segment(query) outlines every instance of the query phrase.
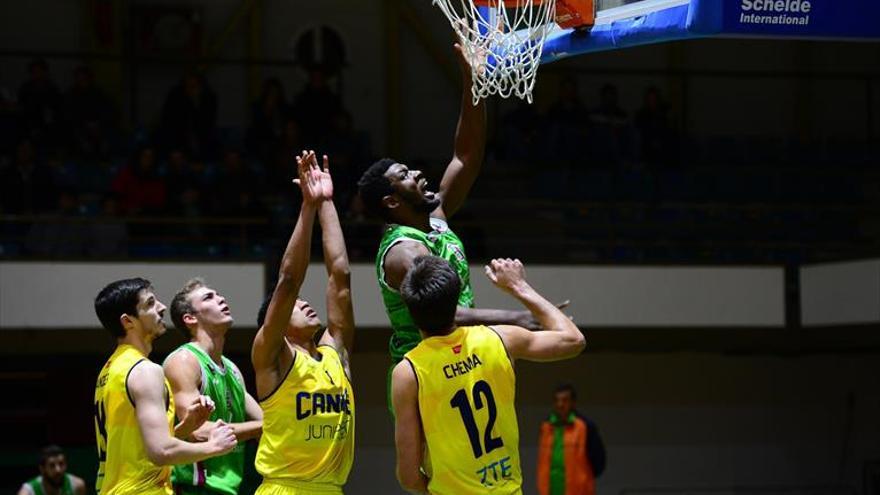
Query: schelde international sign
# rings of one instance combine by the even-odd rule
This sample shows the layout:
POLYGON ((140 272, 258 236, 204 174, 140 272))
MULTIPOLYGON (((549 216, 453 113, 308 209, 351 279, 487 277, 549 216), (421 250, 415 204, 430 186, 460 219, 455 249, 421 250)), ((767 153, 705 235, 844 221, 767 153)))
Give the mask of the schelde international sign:
MULTIPOLYGON (((723 26, 719 34, 734 34, 776 37, 798 37, 869 38, 876 37, 880 28, 880 0, 723 0, 714 4, 723 9, 723 26)), ((692 0, 705 6, 707 0, 692 0)))
POLYGON ((809 0, 741 0, 739 23, 744 24, 800 25, 804 26, 809 24, 813 3, 809 0))

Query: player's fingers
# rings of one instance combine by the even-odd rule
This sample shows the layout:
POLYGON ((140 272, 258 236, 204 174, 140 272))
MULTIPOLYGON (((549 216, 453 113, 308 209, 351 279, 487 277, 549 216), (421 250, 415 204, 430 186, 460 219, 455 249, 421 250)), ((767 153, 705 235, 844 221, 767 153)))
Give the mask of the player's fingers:
POLYGON ((327 155, 325 155, 327 154, 323 155, 323 171, 327 173, 329 173, 329 159, 327 155))

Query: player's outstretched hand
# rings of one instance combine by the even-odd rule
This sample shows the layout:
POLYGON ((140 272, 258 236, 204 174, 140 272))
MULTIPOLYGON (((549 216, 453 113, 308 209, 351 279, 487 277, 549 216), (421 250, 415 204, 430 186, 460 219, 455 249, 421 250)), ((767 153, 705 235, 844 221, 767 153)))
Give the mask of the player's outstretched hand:
POLYGON ((318 168, 317 161, 318 160, 314 159, 314 168, 318 169, 322 190, 322 195, 325 200, 332 200, 333 196, 333 183, 329 168, 329 159, 327 155, 323 155, 323 168, 318 168))
POLYGON ((470 51, 461 40, 453 45, 464 77, 470 78, 472 74, 481 75, 486 74, 487 58, 485 49, 480 48, 475 45, 471 45, 473 51, 470 51))
POLYGON ((303 195, 303 202, 314 204, 326 199, 322 183, 322 173, 319 167, 313 150, 303 150, 301 154, 296 157, 297 167, 297 178, 292 181, 299 186, 303 195))
POLYGON ((215 407, 213 400, 209 397, 205 395, 200 395, 193 399, 192 403, 186 406, 182 416, 181 423, 188 424, 190 429, 194 430, 201 426, 204 422, 208 420, 215 407))
POLYGON ((496 286, 505 292, 513 294, 516 289, 520 288, 526 283, 525 270, 523 265, 520 260, 507 258, 492 259, 489 264, 485 266, 485 272, 490 281, 496 286))
POLYGON ((217 421, 209 436, 208 442, 211 443, 214 448, 217 455, 221 455, 229 452, 234 449, 237 444, 237 440, 233 429, 228 425, 222 421, 217 421))

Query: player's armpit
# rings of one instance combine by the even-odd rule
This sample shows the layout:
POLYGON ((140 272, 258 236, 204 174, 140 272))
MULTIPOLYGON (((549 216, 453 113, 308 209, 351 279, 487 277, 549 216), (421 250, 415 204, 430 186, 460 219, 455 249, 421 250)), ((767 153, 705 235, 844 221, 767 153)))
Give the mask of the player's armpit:
POLYGON ((395 290, 399 289, 400 285, 411 267, 415 259, 419 256, 431 254, 427 247, 419 241, 411 240, 413 241, 402 241, 395 244, 389 248, 384 257, 383 268, 385 276, 385 282, 395 290))

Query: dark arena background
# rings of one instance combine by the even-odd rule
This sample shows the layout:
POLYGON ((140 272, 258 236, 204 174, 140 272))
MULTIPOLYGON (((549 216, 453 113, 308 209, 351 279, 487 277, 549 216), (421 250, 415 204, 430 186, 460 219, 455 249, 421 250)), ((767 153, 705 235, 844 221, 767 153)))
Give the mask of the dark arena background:
MULTIPOLYGON (((553 389, 566 381, 577 389, 577 409, 596 422, 608 459, 595 491, 604 495, 880 495, 880 45, 871 39, 662 36, 654 43, 624 48, 602 45, 540 67, 532 103, 489 96, 486 160, 463 208, 451 222, 466 247, 478 307, 519 308, 486 281, 482 266, 493 257, 519 257, 535 287, 553 301, 572 300, 567 310, 587 337, 587 348, 578 358, 551 364, 518 363, 516 396, 524 493, 535 494, 539 427, 553 408, 553 389)), ((82 477, 93 494, 97 465, 93 411, 95 378, 116 343, 94 316, 93 299, 102 286, 120 277, 145 276, 166 304, 189 277, 201 276, 225 295, 236 319, 225 348, 254 391, 250 353, 259 305, 276 280, 279 260, 300 208, 293 157, 305 148, 329 155, 349 255, 357 330, 352 374, 357 406, 356 453, 346 493, 402 493, 395 478, 394 423, 385 405, 390 329, 378 291, 374 261, 383 224, 367 216, 355 186, 364 169, 386 155, 423 170, 435 188, 450 159, 462 92, 450 25, 428 0, 185 0, 33 0, 0 6, 0 438, 0 492, 12 493, 37 473, 38 453, 46 444, 60 444, 67 452, 70 472, 82 477)), ((313 265, 302 292, 325 315, 320 235, 313 236, 313 265)), ((150 359, 159 362, 185 339, 169 326, 150 359)), ((252 464, 256 443, 250 441, 242 493, 251 494, 261 481, 252 464)), ((815 0, 811 22, 847 1, 815 0)), ((742 22, 773 23, 762 12, 736 13, 742 22)), ((847 15, 857 23, 861 1, 847 15)))

